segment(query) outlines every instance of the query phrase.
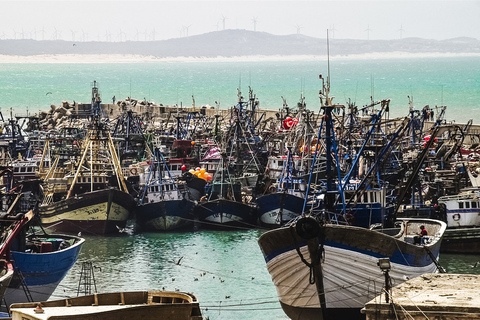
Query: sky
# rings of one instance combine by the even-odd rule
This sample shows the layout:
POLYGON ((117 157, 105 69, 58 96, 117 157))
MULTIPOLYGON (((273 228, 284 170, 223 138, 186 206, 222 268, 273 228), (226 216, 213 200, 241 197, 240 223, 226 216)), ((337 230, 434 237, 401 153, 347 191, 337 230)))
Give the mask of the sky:
POLYGON ((166 1, 160 0, 142 1, 11 1, 0 0, 0 39, 20 39, 84 41, 149 41, 191 36, 227 29, 241 29, 271 33, 277 35, 300 34, 325 39, 328 30, 329 36, 336 39, 387 40, 413 37, 441 40, 457 37, 469 37, 480 39, 480 1, 451 0, 447 1, 396 1, 392 0, 372 1, 327 1, 323 0, 297 1, 276 1, 268 0, 246 1, 166 1))

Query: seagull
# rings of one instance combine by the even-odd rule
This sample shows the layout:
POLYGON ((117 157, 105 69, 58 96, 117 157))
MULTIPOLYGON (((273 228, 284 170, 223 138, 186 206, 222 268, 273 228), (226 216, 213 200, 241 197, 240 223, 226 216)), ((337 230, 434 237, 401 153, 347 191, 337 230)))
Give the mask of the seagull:
POLYGON ((176 265, 180 265, 180 263, 183 258, 183 255, 176 263, 176 265))
POLYGON ((475 264, 470 267, 475 268, 477 267, 479 262, 477 262, 479 261, 475 262, 475 264))
POLYGON ((51 92, 47 92, 46 95, 51 94, 53 93, 51 92))
POLYGON ((81 237, 81 232, 80 232, 76 235, 79 237, 81 237))

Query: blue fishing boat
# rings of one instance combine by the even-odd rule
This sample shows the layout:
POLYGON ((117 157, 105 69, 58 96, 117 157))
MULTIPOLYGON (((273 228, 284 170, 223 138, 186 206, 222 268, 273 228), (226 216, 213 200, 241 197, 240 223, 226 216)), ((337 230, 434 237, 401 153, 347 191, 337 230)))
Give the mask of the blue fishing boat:
POLYGON ((85 240, 81 237, 70 235, 47 234, 40 232, 36 232, 31 228, 27 232, 27 225, 34 215, 30 210, 27 214, 21 215, 15 220, 6 216, 2 220, 3 234, 7 239, 2 248, 1 254, 13 262, 14 270, 14 275, 8 286, 4 298, 7 306, 13 303, 48 300, 58 285, 75 263, 85 240))
POLYGON ((282 172, 276 184, 271 186, 274 192, 265 194, 256 198, 256 201, 260 224, 265 227, 273 228, 283 225, 289 221, 300 216, 303 211, 303 207, 306 189, 306 181, 302 180, 302 176, 297 176, 292 157, 292 149, 288 148, 286 160, 283 166, 282 172))
POLYGON ((135 214, 136 222, 142 230, 149 231, 172 231, 193 228, 193 209, 195 205, 194 201, 190 200, 188 188, 186 182, 175 181, 170 172, 163 156, 158 148, 154 152, 154 157, 148 171, 148 175, 142 196, 135 209, 135 214))

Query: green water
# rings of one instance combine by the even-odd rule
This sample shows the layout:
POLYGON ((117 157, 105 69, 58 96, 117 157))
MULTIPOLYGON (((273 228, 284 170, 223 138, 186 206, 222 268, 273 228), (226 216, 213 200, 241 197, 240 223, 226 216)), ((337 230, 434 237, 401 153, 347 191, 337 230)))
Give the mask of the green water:
MULTIPOLYGON (((103 101, 108 103, 114 95, 117 100, 129 97, 153 101, 167 105, 175 104, 192 105, 193 94, 196 106, 207 105, 215 106, 216 100, 222 108, 228 108, 237 103, 237 88, 241 89, 243 96, 248 98, 248 86, 252 88, 263 109, 281 109, 283 96, 290 106, 294 107, 303 93, 308 109, 319 110, 318 90, 321 86, 319 74, 326 76, 328 67, 326 60, 312 61, 198 62, 107 63, 49 64, 0 64, 0 107, 5 116, 12 109, 14 113, 23 113, 27 110, 32 113, 48 109, 51 104, 59 105, 63 100, 87 103, 91 101, 91 87, 94 80, 98 83, 103 101)), ((350 100, 361 106, 369 104, 372 95, 374 100, 391 99, 390 113, 392 117, 408 115, 408 96, 413 97, 415 107, 420 108, 427 105, 433 106, 447 105, 447 119, 463 123, 472 118, 476 124, 477 112, 480 108, 480 57, 439 58, 369 59, 356 60, 348 59, 334 59, 330 60, 331 94, 336 97, 334 101, 343 104, 350 100)))
MULTIPOLYGON (((258 238, 263 231, 257 230, 247 231, 202 231, 183 233, 156 233, 126 234, 105 237, 87 236, 78 261, 57 288, 51 299, 59 299, 68 296, 77 296, 82 266, 82 262, 93 262, 97 292, 108 292, 146 290, 178 290, 194 293, 199 299, 203 315, 213 319, 288 319, 283 312, 278 301, 276 290, 266 269, 266 265, 257 242, 258 238)), ((480 264, 474 269, 475 262, 480 261, 480 255, 463 255, 441 254, 440 263, 449 273, 480 274, 480 264)), ((82 285, 80 292, 85 293, 82 285)))

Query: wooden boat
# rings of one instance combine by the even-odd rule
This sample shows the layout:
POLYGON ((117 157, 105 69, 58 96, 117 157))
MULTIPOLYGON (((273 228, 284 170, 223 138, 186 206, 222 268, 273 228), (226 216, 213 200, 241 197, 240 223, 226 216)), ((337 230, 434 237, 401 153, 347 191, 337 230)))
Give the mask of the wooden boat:
POLYGON ((200 201, 194 209, 194 214, 203 229, 218 229, 222 230, 235 229, 249 229, 257 226, 257 214, 256 207, 251 204, 243 202, 240 182, 231 182, 228 180, 215 180, 208 188, 208 197, 205 196, 206 200, 200 201))
POLYGON ((39 214, 42 224, 49 226, 58 231, 75 233, 84 232, 95 234, 103 234, 114 233, 125 228, 128 219, 135 205, 135 201, 128 191, 114 144, 105 124, 97 116, 92 122, 83 145, 82 153, 78 162, 70 164, 73 168, 61 178, 55 178, 55 171, 61 169, 54 164, 45 178, 46 183, 43 202, 39 206, 39 214))
POLYGON ((97 294, 59 300, 16 304, 12 304, 10 310, 12 314, 12 319, 28 319, 32 320, 49 319, 77 319, 88 320, 99 319, 108 320, 131 319, 153 320, 157 319, 192 320, 203 320, 198 300, 195 295, 190 293, 161 291, 139 291, 137 292, 121 292, 97 294))
POLYGON ((269 186, 273 192, 265 194, 256 198, 256 201, 260 225, 272 228, 280 226, 301 215, 303 211, 303 206, 305 197, 305 193, 307 189, 305 180, 297 176, 297 171, 293 161, 292 152, 291 148, 288 148, 287 156, 283 164, 282 172, 278 178, 278 184, 269 186))
POLYGON ((149 169, 148 177, 144 189, 143 194, 135 210, 136 223, 145 231, 170 231, 186 229, 193 226, 193 210, 195 203, 189 197, 186 183, 179 184, 173 178, 163 157, 158 148, 154 152, 154 158, 149 169))
POLYGON ((27 235, 26 226, 33 216, 33 211, 24 215, 20 214, 15 219, 4 215, 1 221, 2 231, 2 238, 6 240, 2 244, 1 256, 6 256, 8 260, 13 261, 14 269, 14 275, 8 286, 4 299, 7 306, 13 302, 40 301, 47 300, 75 263, 85 240, 79 237, 66 235, 34 233, 27 235))
POLYGON ((323 225, 313 218, 309 217, 300 219, 293 224, 269 231, 260 236, 258 241, 266 262, 268 270, 276 287, 280 302, 285 313, 292 319, 319 319, 319 314, 329 315, 329 319, 354 319, 360 317, 360 309, 371 299, 381 293, 385 278, 377 265, 380 258, 389 258, 392 265, 390 275, 392 282, 396 285, 421 274, 437 272, 438 267, 437 262, 442 238, 446 227, 445 223, 437 220, 421 219, 401 220, 396 229, 384 229, 380 232, 353 226, 329 224, 323 225), (430 235, 427 245, 414 245, 414 237, 423 223, 430 235))

